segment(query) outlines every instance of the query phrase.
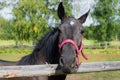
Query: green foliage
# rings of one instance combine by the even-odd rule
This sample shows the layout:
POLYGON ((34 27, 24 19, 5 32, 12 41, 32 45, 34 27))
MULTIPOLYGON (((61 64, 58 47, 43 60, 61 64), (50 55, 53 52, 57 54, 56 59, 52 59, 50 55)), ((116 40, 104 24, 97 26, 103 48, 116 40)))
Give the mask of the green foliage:
POLYGON ((99 0, 96 4, 94 10, 93 14, 92 12, 92 16, 93 18, 95 23, 97 24, 95 28, 94 27, 95 34, 93 34, 95 39, 97 39, 99 41, 110 41, 114 39, 112 38, 116 38, 113 36, 115 36, 117 32, 116 29, 117 29, 116 24, 115 22, 117 21, 116 16, 118 16, 118 14, 116 13, 118 9, 116 8, 118 5, 118 0, 113 0, 115 1, 111 0, 99 0))
MULTIPOLYGON (((19 0, 17 6, 15 6, 14 10, 13 8, 13 13, 15 17, 13 21, 13 28, 14 28, 13 30, 14 34, 13 34, 15 38, 16 41, 21 40, 21 41, 24 40, 33 40, 33 42, 34 42, 40 38, 44 33, 50 29, 48 26, 50 26, 47 23, 48 18, 49 20, 50 14, 51 14, 55 16, 57 16, 56 13, 57 15, 56 9, 56 5, 58 5, 58 1, 53 1, 49 2, 48 0, 44 1, 46 0, 32 0, 29 2, 26 0, 19 0), (49 6, 54 6, 54 8, 49 8, 49 6)), ((67 13, 71 14, 70 9, 67 5, 67 10, 68 8, 67 13)), ((57 22, 58 20, 58 18, 54 17, 57 22)))
POLYGON ((85 38, 90 40, 94 40, 95 27, 94 25, 89 25, 91 26, 85 26, 84 29, 85 32, 84 35, 85 38))
MULTIPOLYGON (((6 23, 6 20, 1 17, 0 18, 0 36, 2 36, 3 34, 3 27, 6 23)), ((0 38, 1 38, 2 37, 0 37, 0 38)))
MULTIPOLYGON (((55 21, 55 25, 56 27, 59 23, 59 19, 57 13, 58 4, 60 3, 60 0, 46 0, 45 3, 46 1, 46 5, 50 10, 50 14, 52 14, 48 16, 51 17, 49 16, 53 15, 53 19, 55 19, 56 23, 55 21)), ((65 8, 65 13, 66 11, 67 16, 71 16, 72 14, 72 5, 71 4, 72 0, 65 0, 63 1, 62 1, 65 8)))
MULTIPOLYGON (((11 1, 8 3, 7 4, 7 0, 3 0, 1 4, 3 4, 0 6, 2 10, 4 8, 6 7, 13 6, 13 12, 12 10, 13 15, 13 19, 8 21, 9 20, 1 19, 0 18, 0 23, 2 23, 2 27, 0 27, 0 32, 1 30, 0 34, 2 38, 13 39, 17 42, 15 43, 18 44, 18 42, 27 41, 31 41, 31 39, 34 43, 35 42, 44 34, 49 30, 51 29, 52 25, 50 25, 49 26, 48 21, 51 15, 53 15, 53 19, 57 22, 54 22, 57 24, 55 24, 56 26, 59 22, 59 20, 57 14, 57 8, 60 1, 58 0, 32 0, 29 2, 26 0, 19 0, 16 2, 15 0, 11 1)), ((70 4, 71 2, 71 0, 65 0, 67 1, 63 1, 64 7, 65 5, 66 14, 70 16, 71 15, 72 15, 71 9, 72 5, 70 4)))
POLYGON ((13 34, 16 40, 30 40, 32 39, 34 41, 40 38, 42 34, 43 35, 46 32, 48 28, 47 27, 47 21, 46 19, 48 18, 50 10, 49 12, 49 9, 45 6, 44 1, 45 0, 32 0, 29 2, 26 0, 19 0, 17 6, 13 9, 13 13, 15 17, 13 22, 14 30, 14 34, 13 34))
POLYGON ((31 53, 33 49, 29 48, 1 48, 0 50, 0 54, 5 54, 3 53, 10 54, 30 54, 31 53))
POLYGON ((8 20, 4 19, 5 18, 0 17, 0 39, 6 39, 4 40, 13 39, 13 37, 11 35, 11 27, 8 20))

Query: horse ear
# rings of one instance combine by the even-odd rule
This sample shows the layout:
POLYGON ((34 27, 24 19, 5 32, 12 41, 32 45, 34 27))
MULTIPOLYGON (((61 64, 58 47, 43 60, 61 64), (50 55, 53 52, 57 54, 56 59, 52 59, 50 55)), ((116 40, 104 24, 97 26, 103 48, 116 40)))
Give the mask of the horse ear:
POLYGON ((66 16, 63 4, 62 3, 61 1, 58 7, 58 11, 56 12, 58 12, 58 16, 61 20, 66 16))
POLYGON ((90 11, 90 8, 89 11, 83 15, 79 18, 77 19, 83 24, 85 22, 88 15, 90 11))

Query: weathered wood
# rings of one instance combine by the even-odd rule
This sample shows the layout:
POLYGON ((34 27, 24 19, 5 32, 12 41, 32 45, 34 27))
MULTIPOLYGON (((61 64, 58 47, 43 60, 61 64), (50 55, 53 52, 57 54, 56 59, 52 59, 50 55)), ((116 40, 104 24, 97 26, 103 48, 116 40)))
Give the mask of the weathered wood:
MULTIPOLYGON (((33 65, 27 66, 29 65, 21 66, 0 66, 0 78, 4 78, 19 77, 23 77, 38 76, 47 76, 54 75, 58 75, 65 74, 60 70, 56 70, 57 66, 58 65, 51 65, 45 64, 47 65, 33 65)), ((111 62, 94 62, 86 63, 82 63, 77 71, 77 73, 93 72, 102 71, 116 70, 120 70, 120 61, 113 61, 111 62)))

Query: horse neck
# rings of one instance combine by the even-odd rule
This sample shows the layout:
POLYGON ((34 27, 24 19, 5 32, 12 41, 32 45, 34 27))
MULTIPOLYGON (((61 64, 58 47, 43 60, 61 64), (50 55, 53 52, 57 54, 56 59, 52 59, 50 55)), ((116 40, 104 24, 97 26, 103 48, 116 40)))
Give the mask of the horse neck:
POLYGON ((59 60, 58 46, 58 35, 59 33, 57 29, 55 29, 53 30, 48 33, 47 32, 47 36, 46 34, 44 40, 43 38, 44 42, 43 41, 44 45, 42 45, 42 50, 41 48, 38 54, 39 58, 40 59, 42 59, 38 61, 43 61, 45 64, 46 62, 52 64, 57 64, 59 60))
POLYGON ((58 45, 58 34, 59 34, 57 29, 55 29, 49 32, 40 40, 38 42, 36 45, 36 46, 33 51, 32 54, 26 56, 21 59, 18 64, 23 65, 27 65, 42 64, 48 63, 53 64, 57 64, 59 60, 58 45))

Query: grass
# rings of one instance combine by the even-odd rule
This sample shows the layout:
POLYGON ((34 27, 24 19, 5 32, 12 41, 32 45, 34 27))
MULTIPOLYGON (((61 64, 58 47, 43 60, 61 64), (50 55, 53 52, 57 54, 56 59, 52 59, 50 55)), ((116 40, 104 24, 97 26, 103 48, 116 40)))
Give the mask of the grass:
POLYGON ((0 54, 0 59, 5 60, 12 61, 16 61, 20 60, 20 58, 28 54, 13 54, 3 53, 5 54, 0 54))
POLYGON ((33 49, 31 48, 0 48, 0 54, 5 54, 3 53, 10 54, 27 54, 31 53, 33 49))
MULTIPOLYGON (((31 53, 33 49, 32 48, 28 48, 20 47, 19 48, 15 47, 15 41, 13 40, 0 40, 0 59, 5 60, 14 61, 18 61, 21 57, 31 53)), ((27 42, 23 41, 22 43, 25 45, 31 45, 31 42, 27 42)), ((19 42, 19 44, 20 44, 20 43, 19 42)))
MULTIPOLYGON (((12 46, 10 45, 15 46, 16 45, 14 40, 1 40, 0 38, 0 46, 12 46)), ((32 45, 32 41, 26 42, 28 41, 22 41, 17 44, 22 45, 20 44, 28 45, 32 45)))
POLYGON ((108 71, 106 72, 100 72, 88 73, 74 74, 69 75, 67 78, 67 80, 116 80, 120 80, 120 76, 118 75, 120 75, 120 71, 108 71), (74 78, 75 79, 73 79, 73 78, 74 78))
MULTIPOLYGON (((107 61, 120 60, 120 56, 119 58, 120 54, 120 50, 118 49, 113 49, 109 48, 107 49, 84 49, 85 54, 88 56, 89 60, 87 62, 100 61, 107 61)), ((22 56, 23 54, 23 56, 31 53, 33 49, 34 48, 0 48, 0 59, 3 59, 12 60, 12 56, 14 59, 14 56, 22 56)), ((82 59, 82 60, 86 62, 85 60, 82 59)), ((18 61, 18 58, 17 59, 18 61)))
MULTIPOLYGON (((107 49, 84 49, 84 51, 88 57, 89 58, 88 61, 85 61, 83 58, 82 61, 85 62, 94 62, 109 61, 120 61, 120 49, 109 48, 107 49)), ((120 70, 116 71, 109 71, 101 72, 87 73, 76 74, 72 74, 67 77, 67 80, 120 80, 120 75, 119 77, 120 73, 120 70)))
MULTIPOLYGON (((88 60, 86 61, 80 56, 82 60, 82 62, 91 62, 106 61, 120 61, 120 49, 116 48, 110 48, 106 49, 84 49, 84 51, 88 58, 88 60)), ((88 73, 74 74, 70 74, 68 77, 67 75, 67 80, 119 80, 120 78, 120 71, 109 71, 107 72, 100 72, 88 73)), ((12 47, 14 48, 0 48, 0 59, 5 60, 13 61, 17 61, 22 57, 26 55, 31 53, 33 49, 31 48, 16 48, 12 47)), ((0 40, 0 46, 5 45, 14 45, 14 41, 12 40, 8 41, 2 40, 0 40)), ((91 40, 92 41, 87 40, 85 41, 88 42, 94 42, 91 40)), ((116 44, 118 44, 117 42, 116 44)), ((113 43, 112 45, 114 45, 113 43)))
POLYGON ((33 49, 29 48, 0 48, 0 59, 5 60, 14 61, 18 61, 21 57, 31 53, 33 49))
MULTIPOLYGON (((83 43, 84 45, 91 46, 99 46, 101 44, 99 43, 104 44, 105 44, 105 41, 98 43, 97 41, 93 40, 85 40, 84 38, 83 43)), ((108 46, 112 46, 116 47, 120 46, 120 41, 110 41, 108 46)))
MULTIPOLYGON (((88 61, 86 61, 83 59, 82 58, 82 62, 89 62, 104 61, 117 61, 119 60, 120 62, 120 54, 119 49, 84 49, 84 51, 88 57, 89 58, 88 61)), ((107 72, 99 72, 89 73, 73 74, 68 75, 66 80, 119 80, 120 78, 119 73, 120 75, 120 71, 109 71, 107 72)), ((30 48, 3 48, 1 49, 0 47, 0 59, 12 61, 17 61, 22 57, 32 52, 32 49, 30 48)))
POLYGON ((13 40, 0 40, 0 46, 11 45, 15 45, 15 41, 13 40))

